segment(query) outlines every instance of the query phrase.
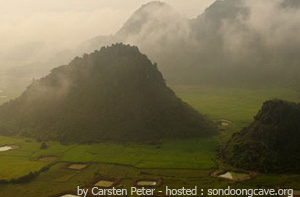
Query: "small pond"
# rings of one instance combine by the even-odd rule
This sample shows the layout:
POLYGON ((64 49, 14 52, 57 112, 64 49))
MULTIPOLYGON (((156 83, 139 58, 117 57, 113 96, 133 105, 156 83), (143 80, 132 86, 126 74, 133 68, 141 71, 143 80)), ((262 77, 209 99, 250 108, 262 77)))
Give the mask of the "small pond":
POLYGON ((138 181, 136 184, 136 185, 141 186, 156 186, 157 185, 157 181, 153 181, 141 180, 142 181, 138 181))
POLYGON ((87 167, 87 164, 72 164, 68 166, 69 169, 76 170, 81 170, 87 167))
POLYGON ((98 182, 94 184, 94 186, 103 187, 110 187, 115 183, 113 181, 105 180, 102 180, 98 181, 98 182))
POLYGON ((218 177, 226 179, 238 181, 236 180, 242 180, 250 177, 249 174, 240 173, 232 172, 228 172, 218 175, 218 177))
POLYGON ((14 145, 7 145, 5 146, 1 146, 0 148, 0 152, 2 152, 14 149, 18 148, 18 146, 14 145))

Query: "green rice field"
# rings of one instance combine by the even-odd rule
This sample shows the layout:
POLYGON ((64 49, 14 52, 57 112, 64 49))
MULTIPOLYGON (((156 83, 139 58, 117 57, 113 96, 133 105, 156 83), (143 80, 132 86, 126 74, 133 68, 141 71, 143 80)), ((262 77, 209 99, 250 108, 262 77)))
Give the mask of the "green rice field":
POLYGON ((9 181, 16 180, 29 174, 39 172, 33 179, 25 183, 0 183, 0 196, 48 197, 62 192, 76 189, 78 185, 83 186, 90 185, 96 177, 118 178, 122 187, 127 188, 131 187, 134 180, 142 178, 162 178, 164 182, 162 187, 166 185, 175 188, 182 186, 191 187, 197 186, 204 189, 215 188, 225 188, 229 185, 233 188, 275 188, 281 186, 300 188, 300 175, 284 175, 260 174, 253 178, 244 182, 237 183, 212 177, 209 175, 219 169, 236 170, 219 162, 217 158, 217 151, 218 144, 232 133, 238 131, 252 121, 264 101, 271 99, 282 99, 299 102, 299 92, 292 89, 274 89, 270 88, 252 89, 227 88, 204 86, 172 86, 172 88, 181 99, 191 105, 201 113, 205 114, 216 122, 220 119, 224 119, 233 123, 228 126, 219 126, 221 133, 217 136, 210 138, 187 140, 165 141, 154 145, 146 144, 117 144, 109 143, 82 145, 75 144, 63 145, 57 142, 46 142, 48 149, 40 150, 41 143, 34 140, 17 137, 0 137, 0 147, 8 145, 17 145, 15 149, 0 152, 0 181, 9 181), (71 163, 76 164, 85 163, 89 166, 81 170, 66 169, 64 166, 71 163), (54 158, 47 161, 47 157, 54 158))

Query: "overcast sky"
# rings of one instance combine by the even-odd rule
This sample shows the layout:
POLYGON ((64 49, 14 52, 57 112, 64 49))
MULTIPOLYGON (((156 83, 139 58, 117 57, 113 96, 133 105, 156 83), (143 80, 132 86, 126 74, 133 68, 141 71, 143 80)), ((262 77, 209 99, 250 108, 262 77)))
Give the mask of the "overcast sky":
MULTIPOLYGON (((66 46, 72 47, 72 44, 100 35, 106 35, 115 33, 129 17, 129 16, 143 4, 149 2, 149 0, 0 0, 0 32, 1 44, 0 53, 4 51, 13 50, 24 47, 24 43, 38 44, 43 43, 51 47, 55 46, 59 48, 66 46)), ((215 0, 163 0, 167 3, 183 14, 190 18, 196 17, 199 14, 215 0)))

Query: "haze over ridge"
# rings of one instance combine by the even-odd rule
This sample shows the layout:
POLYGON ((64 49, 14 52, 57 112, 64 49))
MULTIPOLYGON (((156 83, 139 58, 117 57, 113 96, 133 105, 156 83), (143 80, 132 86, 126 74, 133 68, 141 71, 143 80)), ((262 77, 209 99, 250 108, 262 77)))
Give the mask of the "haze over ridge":
MULTIPOLYGON (((19 59, 18 67, 10 70, 9 75, 16 76, 39 77, 47 73, 49 69, 68 62, 75 56, 91 52, 105 45, 109 45, 116 42, 121 42, 136 45, 154 61, 158 63, 159 68, 170 83, 201 83, 206 82, 213 83, 217 81, 221 83, 229 79, 233 81, 244 81, 248 83, 252 81, 257 81, 265 83, 272 83, 279 79, 279 85, 284 81, 294 84, 298 83, 299 59, 297 53, 300 47, 299 30, 298 26, 300 19, 298 1, 292 0, 261 1, 255 0, 246 0, 242 1, 236 0, 218 0, 209 7, 203 14, 199 13, 197 18, 190 19, 163 2, 159 9, 151 9, 151 6, 143 6, 132 15, 123 26, 119 23, 114 33, 109 36, 99 36, 84 42, 78 47, 80 40, 67 50, 54 50, 53 46, 58 46, 63 38, 59 39, 52 45, 45 45, 39 42, 30 42, 11 51, 11 55, 8 59, 2 58, 2 64, 5 64, 6 60, 13 62, 19 59), (148 16, 136 24, 140 28, 136 32, 129 24, 134 18, 138 18, 144 13, 148 13, 148 16)), ((94 25, 95 29, 104 27, 99 21, 99 25, 94 25)), ((71 37, 67 33, 64 37, 71 37)), ((61 32, 59 27, 56 32, 61 32)), ((82 9, 81 13, 87 10, 82 9)))

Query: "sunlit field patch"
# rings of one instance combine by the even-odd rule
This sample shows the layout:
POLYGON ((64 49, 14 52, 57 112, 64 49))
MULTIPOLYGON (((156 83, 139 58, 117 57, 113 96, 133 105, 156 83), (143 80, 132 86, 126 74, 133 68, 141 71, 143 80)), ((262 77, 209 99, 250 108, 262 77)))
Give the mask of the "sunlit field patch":
POLYGON ((75 164, 71 164, 67 166, 68 169, 77 170, 82 170, 88 167, 88 164, 78 163, 73 163, 75 164))
POLYGON ((155 187, 153 186, 157 187, 161 185, 162 185, 162 179, 160 178, 142 178, 144 179, 139 179, 135 180, 134 186, 141 187, 155 187))
POLYGON ((112 187, 114 183, 114 181, 104 180, 100 180, 94 184, 94 186, 101 187, 112 187))

